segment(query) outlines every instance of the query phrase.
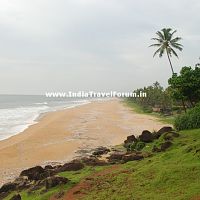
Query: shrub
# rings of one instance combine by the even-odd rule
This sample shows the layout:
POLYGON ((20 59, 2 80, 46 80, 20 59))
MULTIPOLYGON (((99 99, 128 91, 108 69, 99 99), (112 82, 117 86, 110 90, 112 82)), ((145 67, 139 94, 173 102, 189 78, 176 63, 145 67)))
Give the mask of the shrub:
POLYGON ((135 142, 130 145, 130 151, 134 151, 135 150, 139 151, 143 149, 145 147, 145 143, 140 141, 136 142, 135 142))
POLYGON ((188 112, 177 117, 176 118, 175 120, 174 125, 177 130, 181 130, 190 129, 200 128, 200 104, 197 105, 197 106, 189 110, 188 112))

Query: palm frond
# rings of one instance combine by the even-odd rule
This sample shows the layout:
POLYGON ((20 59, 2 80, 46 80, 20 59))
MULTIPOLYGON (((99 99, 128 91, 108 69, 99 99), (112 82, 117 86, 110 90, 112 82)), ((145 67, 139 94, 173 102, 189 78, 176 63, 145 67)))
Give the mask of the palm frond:
POLYGON ((165 39, 163 34, 161 33, 163 32, 157 31, 156 33, 159 37, 160 39, 164 40, 165 39))
POLYGON ((178 56, 176 52, 175 52, 173 48, 171 48, 171 52, 178 58, 178 56))
POLYGON ((177 37, 175 38, 170 41, 171 43, 175 43, 181 40, 183 38, 179 37, 177 37))
POLYGON ((183 48, 175 43, 172 43, 171 46, 181 51, 183 50, 183 48))
POLYGON ((163 45, 161 44, 153 44, 148 47, 155 47, 163 45))
POLYGON ((160 48, 156 50, 153 56, 154 57, 160 52, 160 48))

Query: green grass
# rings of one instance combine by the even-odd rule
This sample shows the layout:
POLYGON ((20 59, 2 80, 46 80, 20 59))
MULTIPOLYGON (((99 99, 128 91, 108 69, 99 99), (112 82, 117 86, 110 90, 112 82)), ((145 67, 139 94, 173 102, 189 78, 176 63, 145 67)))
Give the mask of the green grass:
MULTIPOLYGON (((94 183, 89 192, 83 199, 86 200, 102 200, 106 199, 113 200, 160 200, 188 200, 196 196, 200 195, 200 129, 195 129, 197 130, 185 131, 180 132, 180 137, 173 140, 173 146, 168 150, 166 152, 158 153, 151 157, 140 161, 134 161, 121 165, 121 172, 111 174, 101 177, 94 181, 94 183), (101 184, 95 184, 95 181, 98 182, 101 184), (126 173, 123 172, 125 169, 126 173)), ((162 136, 159 140, 145 147, 144 151, 150 151, 153 145, 158 144, 163 141, 162 136)))
MULTIPOLYGON (((44 188, 36 191, 30 194, 28 191, 24 191, 20 192, 20 194, 22 198, 22 200, 47 200, 53 195, 57 193, 62 191, 66 192, 67 191, 78 183, 84 178, 92 174, 101 170, 105 169, 108 166, 105 166, 101 167, 85 167, 84 169, 77 171, 71 171, 63 172, 59 174, 60 176, 68 178, 71 181, 65 185, 57 187, 55 187, 49 190, 45 193, 41 193, 41 192, 44 188)), ((14 192, 10 194, 5 200, 9 200, 16 192, 14 192)))
POLYGON ((144 110, 141 106, 132 101, 128 99, 126 99, 122 102, 124 102, 124 104, 131 108, 133 111, 139 114, 144 114, 156 117, 158 120, 164 123, 169 124, 174 124, 175 116, 167 116, 167 117, 155 112, 148 112, 144 110))
MULTIPOLYGON (((65 172, 58 174, 61 176, 66 177, 71 180, 68 184, 58 187, 53 188, 46 193, 40 194, 41 190, 35 192, 29 195, 26 190, 20 193, 23 200, 47 200, 51 196, 61 191, 67 192, 69 189, 77 184, 86 177, 92 175, 93 179, 91 182, 91 188, 83 192, 87 194, 80 199, 83 200, 103 200, 107 199, 112 200, 183 200, 189 200, 196 196, 200 196, 200 129, 193 130, 180 132, 180 137, 173 139, 173 145, 165 152, 156 153, 152 156, 141 161, 133 161, 120 165, 112 171, 102 176, 95 176, 95 172, 103 171, 111 166, 97 167, 85 167, 84 169, 74 172, 65 172)), ((158 145, 164 141, 163 137, 161 135, 160 139, 146 145, 143 151, 147 152, 151 152, 153 145, 158 145)), ((14 193, 5 199, 8 200, 14 193)))

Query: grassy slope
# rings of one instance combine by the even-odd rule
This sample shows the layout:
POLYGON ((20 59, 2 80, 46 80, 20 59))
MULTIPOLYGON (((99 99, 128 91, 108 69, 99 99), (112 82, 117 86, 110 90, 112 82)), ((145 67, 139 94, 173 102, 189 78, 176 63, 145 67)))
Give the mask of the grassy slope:
MULTIPOLYGON (((86 167, 83 169, 78 171, 72 172, 63 172, 58 175, 68 178, 71 181, 68 183, 60 187, 56 187, 51 189, 47 192, 45 193, 41 193, 41 190, 38 190, 30 194, 26 191, 20 192, 21 196, 22 196, 22 200, 45 200, 49 199, 52 195, 62 191, 66 191, 65 192, 74 186, 78 183, 84 178, 88 176, 93 173, 97 172, 107 167, 86 167)), ((15 193, 15 192, 11 194, 4 200, 9 200, 15 193)))
MULTIPOLYGON (((140 161, 134 161, 121 165, 121 172, 119 171, 109 175, 97 178, 92 185, 90 192, 83 198, 86 200, 94 200, 92 199, 101 200, 107 199, 114 200, 142 200, 146 199, 165 200, 188 200, 200 194, 200 129, 196 130, 180 132, 181 136, 178 138, 174 139, 174 145, 167 151, 163 153, 156 153, 153 157, 140 161), (101 184, 95 184, 96 182, 101 184)), ((151 144, 144 149, 149 152, 153 144, 151 144)), ((155 142, 157 143, 161 142, 162 138, 160 140, 155 142)))
MULTIPOLYGON (((165 152, 155 154, 151 157, 140 161, 133 161, 122 165, 109 174, 103 176, 97 177, 94 176, 94 180, 91 184, 91 189, 86 191, 88 193, 81 199, 88 200, 103 200, 107 199, 112 200, 142 200, 146 199, 161 200, 187 200, 200 195, 200 129, 188 131, 182 131, 179 138, 174 139, 172 147, 165 152)), ((104 171, 105 167, 86 167, 86 168, 77 172, 64 172, 59 175, 69 178, 72 181, 64 186, 54 188, 46 193, 40 194, 41 191, 37 191, 30 195, 25 191, 21 193, 23 200, 47 200, 51 195, 59 192, 68 190, 86 177, 99 171, 104 171)), ((153 145, 157 145, 163 141, 162 136, 159 140, 149 144, 144 149, 144 151, 151 151, 153 145)), ((135 105, 131 105, 134 110, 140 113, 142 113, 141 109, 135 105)), ((168 123, 171 121, 163 120, 168 123)), ((12 195, 5 199, 9 199, 12 195)))

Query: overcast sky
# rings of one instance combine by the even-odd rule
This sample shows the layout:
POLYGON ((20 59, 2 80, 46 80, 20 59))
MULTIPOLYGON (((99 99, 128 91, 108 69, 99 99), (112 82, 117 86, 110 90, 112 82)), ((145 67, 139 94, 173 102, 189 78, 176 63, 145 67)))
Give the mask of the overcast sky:
POLYGON ((179 53, 179 60, 173 57, 172 62, 177 73, 183 65, 193 65, 198 62, 200 43, 200 0, 177 0, 173 1, 149 0, 33 0, 0 0, 0 94, 42 94, 47 91, 70 91, 86 90, 107 91, 112 90, 123 91, 127 91, 153 83, 157 80, 165 87, 167 84, 167 80, 171 74, 170 67, 165 55, 162 59, 152 57, 153 53, 156 49, 147 47, 153 42, 149 39, 155 36, 155 32, 165 27, 170 27, 177 30, 177 35, 183 38, 184 51, 179 53))

